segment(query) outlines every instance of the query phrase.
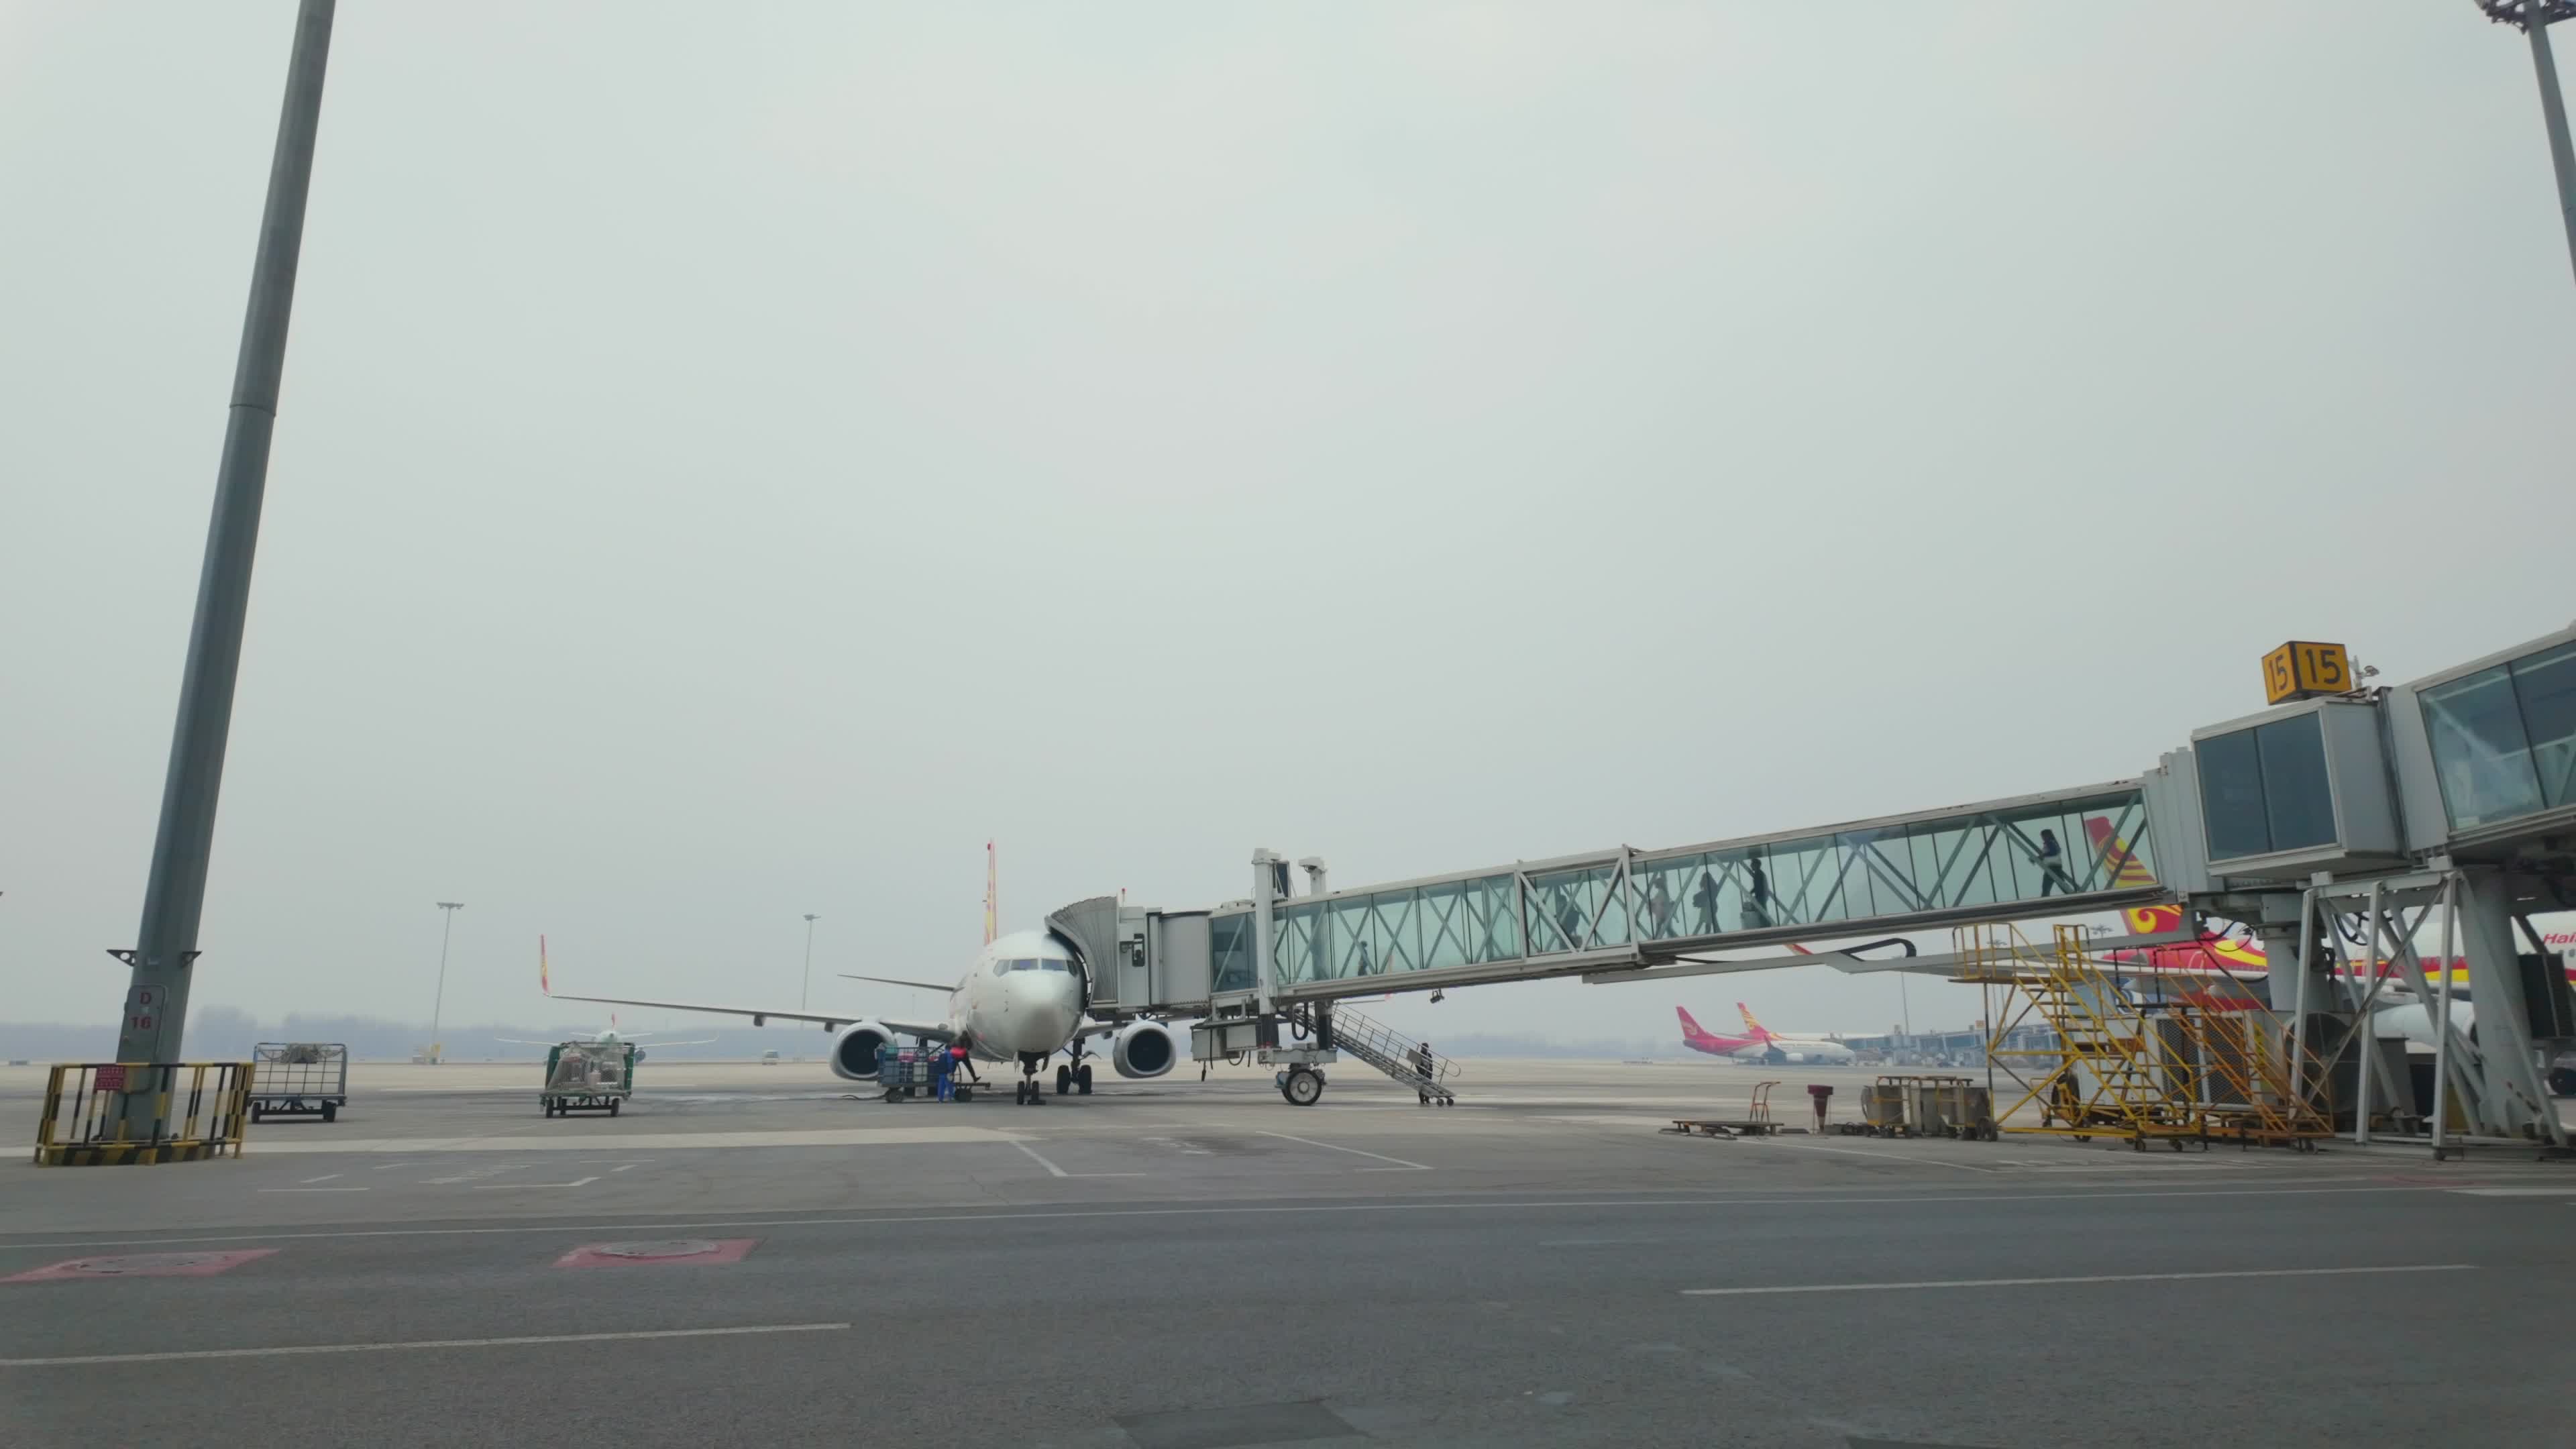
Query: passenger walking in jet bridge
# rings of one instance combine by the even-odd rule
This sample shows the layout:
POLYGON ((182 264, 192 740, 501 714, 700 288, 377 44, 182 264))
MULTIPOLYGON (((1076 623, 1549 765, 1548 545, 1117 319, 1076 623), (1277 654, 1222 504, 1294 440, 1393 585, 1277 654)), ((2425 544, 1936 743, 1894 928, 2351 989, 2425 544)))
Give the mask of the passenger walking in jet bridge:
POLYGON ((2043 881, 2040 896, 2045 897, 2058 890, 2071 895, 2077 893, 2076 883, 2064 868, 2064 850, 2052 829, 2044 828, 2039 832, 2039 851, 2032 859, 2041 870, 2043 881))
POLYGON ((1369 942, 1364 937, 1356 942, 1355 950, 1356 958, 1356 975, 1364 977, 1372 974, 1371 956, 1369 942))
POLYGON ((1664 878, 1659 874, 1651 879, 1646 895, 1646 910, 1649 938, 1660 939, 1670 935, 1669 923, 1673 912, 1673 903, 1664 878))
POLYGON ((1767 928, 1771 923, 1770 911, 1771 897, 1768 881, 1759 857, 1754 856, 1747 859, 1747 869, 1750 881, 1749 891, 1743 913, 1743 929, 1767 928))
POLYGON ((1698 912, 1699 933, 1705 935, 1719 934, 1718 919, 1719 886, 1712 872, 1704 868, 1690 900, 1698 912))

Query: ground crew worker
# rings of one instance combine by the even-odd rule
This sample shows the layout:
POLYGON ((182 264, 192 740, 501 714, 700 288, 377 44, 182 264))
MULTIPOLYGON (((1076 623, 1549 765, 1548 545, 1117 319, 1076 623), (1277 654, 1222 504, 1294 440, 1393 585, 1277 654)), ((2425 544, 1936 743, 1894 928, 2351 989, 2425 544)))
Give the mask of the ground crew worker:
POLYGON ((1420 1105, 1429 1105, 1432 1099, 1429 1086, 1433 1077, 1435 1063, 1431 1050, 1426 1040, 1417 1044, 1412 1054, 1414 1068, 1423 1080, 1418 1091, 1420 1105))
POLYGON ((953 1101, 954 1081, 954 1059, 947 1051, 941 1051, 932 1062, 936 1100, 943 1102, 953 1101))

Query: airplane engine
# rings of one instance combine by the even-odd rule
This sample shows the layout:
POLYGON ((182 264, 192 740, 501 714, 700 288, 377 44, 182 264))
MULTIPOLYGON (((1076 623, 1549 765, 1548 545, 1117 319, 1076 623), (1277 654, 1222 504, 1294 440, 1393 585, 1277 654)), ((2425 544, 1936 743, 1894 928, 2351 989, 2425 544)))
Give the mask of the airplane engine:
POLYGON ((863 1020, 843 1028, 835 1039, 830 1058, 831 1069, 843 1080, 872 1081, 877 1078, 877 1053, 879 1048, 893 1041, 893 1034, 880 1023, 863 1020))
POLYGON ((1129 1078, 1154 1078, 1168 1073, 1178 1061, 1177 1035, 1166 1025, 1155 1021, 1136 1021, 1121 1028, 1114 1034, 1111 1052, 1113 1065, 1121 1076, 1129 1078))

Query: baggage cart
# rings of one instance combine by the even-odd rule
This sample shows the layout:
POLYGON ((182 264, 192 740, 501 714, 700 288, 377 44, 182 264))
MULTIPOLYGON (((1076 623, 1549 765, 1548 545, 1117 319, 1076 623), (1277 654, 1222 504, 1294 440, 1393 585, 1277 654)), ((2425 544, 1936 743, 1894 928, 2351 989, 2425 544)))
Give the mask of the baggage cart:
POLYGON ((576 1112, 604 1112, 613 1117, 618 1115, 623 1101, 632 1094, 636 1046, 625 1042, 605 1045, 590 1041, 569 1041, 550 1048, 540 1103, 546 1117, 564 1116, 576 1112))
MULTIPOLYGON (((936 1100, 940 1057, 944 1055, 944 1049, 929 1047, 896 1047, 889 1045, 878 1048, 878 1081, 882 1089, 882 1100, 893 1102, 918 1098, 936 1100)), ((953 1100, 960 1102, 972 1101, 974 1087, 961 1076, 953 1086, 953 1100)))
POLYGON ((347 1101, 347 1045, 340 1043, 259 1043, 254 1050, 249 1109, 252 1122, 278 1116, 318 1116, 325 1122, 335 1121, 337 1112, 347 1101))

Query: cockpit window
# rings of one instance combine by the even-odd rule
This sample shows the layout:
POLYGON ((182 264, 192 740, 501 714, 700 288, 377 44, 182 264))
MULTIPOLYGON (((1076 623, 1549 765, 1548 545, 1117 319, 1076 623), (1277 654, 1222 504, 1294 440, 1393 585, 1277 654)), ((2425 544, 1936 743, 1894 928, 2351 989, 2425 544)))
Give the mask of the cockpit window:
POLYGON ((993 964, 992 973, 997 976, 1004 974, 1011 969, 1012 963, 1006 960, 997 959, 993 964))
POLYGON ((1006 969, 1010 971, 1036 971, 1067 972, 1071 969, 1068 960, 1046 958, 1021 958, 996 963, 996 975, 1006 969))

